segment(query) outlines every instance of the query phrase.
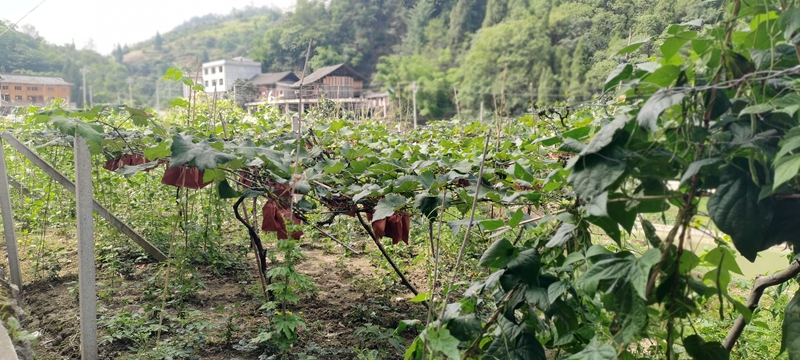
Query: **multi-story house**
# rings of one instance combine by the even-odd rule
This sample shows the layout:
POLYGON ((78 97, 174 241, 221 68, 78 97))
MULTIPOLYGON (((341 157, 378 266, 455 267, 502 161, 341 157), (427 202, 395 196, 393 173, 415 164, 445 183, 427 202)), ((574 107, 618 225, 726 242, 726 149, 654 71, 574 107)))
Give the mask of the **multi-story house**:
POLYGON ((43 105, 51 102, 57 99, 61 99, 68 104, 71 96, 71 84, 59 77, 13 74, 0 74, 0 107, 9 106, 43 105))
POLYGON ((231 60, 220 60, 204 63, 202 65, 202 82, 206 93, 224 93, 233 90, 234 82, 238 79, 243 79, 248 80, 261 73, 261 63, 245 57, 236 57, 231 60))

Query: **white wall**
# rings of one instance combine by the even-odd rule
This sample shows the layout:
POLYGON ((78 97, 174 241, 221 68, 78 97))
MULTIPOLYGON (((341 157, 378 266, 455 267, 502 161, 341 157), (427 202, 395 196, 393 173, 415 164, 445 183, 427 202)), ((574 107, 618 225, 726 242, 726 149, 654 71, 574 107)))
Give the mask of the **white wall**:
POLYGON ((249 79, 261 73, 261 64, 246 58, 236 58, 233 60, 220 60, 202 64, 203 85, 205 86, 205 92, 209 93, 218 92, 225 92, 232 90, 235 80, 240 78, 249 79), (220 86, 220 80, 223 80, 220 86))

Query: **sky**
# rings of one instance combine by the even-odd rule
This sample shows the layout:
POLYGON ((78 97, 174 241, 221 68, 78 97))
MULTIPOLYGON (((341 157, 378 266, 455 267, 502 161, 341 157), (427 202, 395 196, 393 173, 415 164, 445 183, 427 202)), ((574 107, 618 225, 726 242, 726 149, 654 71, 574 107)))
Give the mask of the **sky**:
MULTIPOLYGON (((249 5, 257 7, 271 6, 286 10, 294 5, 294 0, 120 0, 46 0, 41 5, 23 19, 18 25, 18 29, 25 24, 33 25, 40 35, 50 43, 61 45, 74 42, 77 48, 84 48, 92 40, 95 50, 103 54, 109 54, 116 44, 131 45, 155 36, 156 32, 165 33, 192 17, 210 14, 229 14, 233 8, 243 8, 249 5)), ((16 22, 39 4, 43 0, 0 0, 0 19, 16 22)))

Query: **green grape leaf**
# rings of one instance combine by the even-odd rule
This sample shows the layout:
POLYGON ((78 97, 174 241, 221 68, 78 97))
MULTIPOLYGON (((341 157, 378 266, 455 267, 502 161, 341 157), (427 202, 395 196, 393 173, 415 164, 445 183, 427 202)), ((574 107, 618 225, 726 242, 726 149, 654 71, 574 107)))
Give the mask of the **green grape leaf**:
POLYGON ((513 228, 519 225, 520 222, 522 221, 525 214, 523 213, 522 208, 520 208, 513 214, 509 220, 508 225, 509 227, 513 228))
POLYGON ((800 291, 797 291, 785 308, 785 314, 782 326, 782 337, 780 353, 787 352, 790 360, 796 360, 800 359, 800 291))
POLYGON ((130 118, 134 124, 134 125, 139 126, 147 126, 148 122, 152 115, 149 114, 145 111, 125 105, 122 107, 130 114, 130 118))
POLYGON ((581 153, 588 145, 581 141, 571 138, 566 138, 564 140, 559 148, 559 151, 575 154, 581 153))
POLYGON ((667 87, 673 84, 678 78, 681 72, 680 67, 673 65, 666 65, 657 69, 653 72, 642 79, 642 83, 648 83, 653 84, 661 88, 667 87))
POLYGON ((652 133, 656 131, 658 126, 658 118, 664 111, 681 102, 686 94, 682 93, 675 93, 668 89, 666 90, 661 90, 652 95, 645 103, 640 110, 638 116, 638 122, 641 127, 652 133))
POLYGON ((642 219, 641 224, 646 237, 651 247, 656 248, 660 248, 662 241, 658 235, 654 226, 649 220, 642 219))
POLYGON ((775 176, 773 186, 773 190, 777 190, 781 185, 795 177, 800 169, 800 154, 796 154, 779 158, 775 162, 775 176))
POLYGON ((572 233, 577 227, 576 225, 567 223, 563 223, 556 232, 546 245, 546 247, 554 247, 561 246, 573 238, 572 233))
POLYGON ((638 258, 627 252, 618 253, 612 258, 599 261, 592 266, 579 280, 577 284, 580 288, 590 294, 595 293, 600 282, 607 280, 614 280, 619 279, 630 283, 638 296, 642 299, 646 299, 645 294, 646 285, 648 278, 650 268, 660 260, 661 254, 660 250, 651 248, 638 258))
POLYGON ((236 159, 233 155, 224 153, 212 147, 207 140, 194 144, 191 137, 185 137, 180 134, 173 135, 173 142, 171 148, 170 168, 183 165, 188 165, 203 170, 216 168, 218 165, 236 159))
POLYGON ((696 161, 692 162, 687 168, 680 180, 681 185, 690 179, 702 169, 702 167, 714 164, 722 160, 719 158, 707 158, 696 161))
POLYGON ((480 319, 474 314, 468 314, 453 318, 447 322, 447 328, 450 332, 452 336, 461 341, 470 341, 476 338, 481 333, 482 325, 480 319))
MULTIPOLYGON (((607 92, 608 90, 612 89, 616 86, 621 82, 629 78, 633 71, 633 66, 628 63, 624 63, 618 65, 608 76, 603 87, 603 92, 607 92)), ((642 45, 640 44, 636 45, 631 45, 637 48, 642 45)))
POLYGON ((499 334, 492 342, 484 353, 483 359, 505 359, 528 360, 547 360, 544 349, 537 339, 534 332, 525 323, 517 325, 502 316, 498 318, 498 324, 500 328, 499 334))
POLYGON ((623 48, 616 53, 615 56, 625 55, 631 53, 635 52, 637 50, 643 45, 651 40, 650 36, 649 38, 642 39, 632 43, 623 48))
POLYGON ((774 215, 769 198, 758 201, 761 188, 752 181, 750 174, 740 169, 741 164, 746 168, 746 160, 741 160, 727 167, 721 178, 721 182, 716 191, 710 198, 707 205, 710 217, 719 229, 730 236, 737 250, 747 259, 754 262, 758 252, 764 250, 765 246, 763 237, 774 215))
POLYGON ((442 202, 442 197, 432 196, 427 193, 421 193, 416 195, 414 205, 421 211, 423 215, 431 221, 435 221, 438 217, 439 208, 442 202))
POLYGON ((103 136, 103 126, 92 124, 78 119, 60 116, 52 116, 50 121, 54 127, 64 134, 74 136, 79 135, 85 139, 89 145, 102 146, 103 136))
POLYGON ((449 330, 445 328, 441 328, 437 331, 433 331, 433 329, 429 328, 426 333, 429 346, 435 352, 444 354, 448 359, 455 360, 460 360, 460 353, 458 347, 460 341, 451 334, 449 330))
POLYGON ((685 31, 679 33, 672 37, 667 38, 664 42, 659 48, 664 57, 664 60, 669 60, 678 53, 681 48, 685 44, 697 35, 697 32, 693 31, 685 31))
POLYGON ((611 345, 605 344, 599 345, 595 336, 591 341, 582 351, 572 355, 566 360, 616 360, 617 358, 616 350, 611 345))
POLYGON ((162 141, 157 145, 153 147, 148 148, 144 150, 144 156, 148 159, 153 160, 162 159, 166 158, 170 156, 170 145, 168 141, 162 141))
POLYGON ((218 188, 218 194, 220 198, 224 199, 233 198, 239 198, 242 194, 231 187, 227 180, 224 180, 219 183, 218 188))
POLYGON ((706 342, 703 338, 698 335, 690 335, 683 340, 683 344, 688 354, 695 360, 728 360, 730 357, 730 353, 718 342, 706 342))
POLYGON ((623 151, 617 146, 611 146, 604 148, 601 152, 581 156, 577 161, 568 179, 576 193, 582 198, 587 199, 600 194, 605 191, 625 173, 626 165, 623 151))
POLYGON ((618 130, 620 130, 624 128, 632 118, 624 113, 614 118, 614 120, 604 125, 594 136, 589 143, 580 153, 581 156, 592 154, 600 151, 610 144, 618 130))
POLYGON ((484 253, 479 261, 479 266, 486 267, 492 269, 497 269, 504 268, 508 265, 515 250, 514 246, 506 239, 501 239, 494 242, 484 253))
POLYGON ((376 206, 372 221, 373 222, 389 217, 406 204, 408 200, 406 197, 400 195, 394 194, 387 194, 385 198, 380 200, 376 206))

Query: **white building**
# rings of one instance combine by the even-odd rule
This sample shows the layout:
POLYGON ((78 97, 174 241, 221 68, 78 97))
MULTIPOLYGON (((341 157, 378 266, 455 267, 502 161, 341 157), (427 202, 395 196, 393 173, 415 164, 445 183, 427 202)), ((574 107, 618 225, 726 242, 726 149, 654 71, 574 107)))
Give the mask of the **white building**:
POLYGON ((226 92, 233 89, 233 86, 236 79, 243 79, 248 80, 261 73, 261 63, 245 57, 236 57, 231 60, 218 60, 202 64, 202 84, 204 85, 206 93, 219 93, 226 92))

